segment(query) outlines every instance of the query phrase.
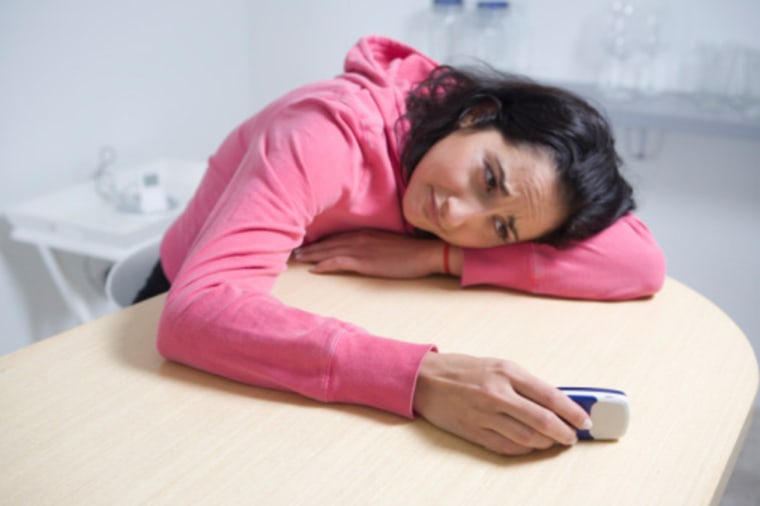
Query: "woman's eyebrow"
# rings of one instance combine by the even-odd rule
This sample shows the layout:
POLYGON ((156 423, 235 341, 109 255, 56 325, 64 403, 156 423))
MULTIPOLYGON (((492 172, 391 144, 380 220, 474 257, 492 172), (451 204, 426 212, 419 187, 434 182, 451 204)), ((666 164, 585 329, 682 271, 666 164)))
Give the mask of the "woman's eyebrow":
POLYGON ((502 165, 500 160, 498 157, 494 157, 496 166, 498 171, 498 181, 501 191, 504 196, 510 196, 510 192, 507 185, 506 181, 505 172, 502 165))
MULTIPOLYGON (((511 194, 507 184, 505 172, 498 156, 494 157, 496 166, 498 171, 498 178, 499 186, 503 195, 508 198, 511 194)), ((519 241, 519 235, 515 225, 515 217, 511 214, 507 220, 507 226, 514 238, 514 241, 519 241)))
POLYGON ((519 241, 519 235, 515 225, 515 219, 513 215, 508 216, 507 225, 513 236, 515 241, 519 241))

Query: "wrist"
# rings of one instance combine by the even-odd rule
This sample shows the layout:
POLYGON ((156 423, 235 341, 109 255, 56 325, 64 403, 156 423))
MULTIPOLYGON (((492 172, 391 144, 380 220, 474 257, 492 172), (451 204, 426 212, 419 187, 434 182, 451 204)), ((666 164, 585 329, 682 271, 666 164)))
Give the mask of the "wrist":
POLYGON ((425 413, 425 408, 429 401, 431 385, 433 379, 437 374, 439 355, 436 351, 431 350, 424 356, 419 369, 413 397, 413 411, 418 414, 425 413))
POLYGON ((448 270, 447 274, 450 275, 460 277, 462 273, 463 257, 463 251, 461 247, 450 245, 448 252, 448 270))
POLYGON ((450 276, 461 276, 463 257, 462 249, 458 246, 452 245, 443 241, 435 241, 435 246, 433 249, 433 254, 431 258, 432 266, 431 272, 434 273, 444 274, 450 276))

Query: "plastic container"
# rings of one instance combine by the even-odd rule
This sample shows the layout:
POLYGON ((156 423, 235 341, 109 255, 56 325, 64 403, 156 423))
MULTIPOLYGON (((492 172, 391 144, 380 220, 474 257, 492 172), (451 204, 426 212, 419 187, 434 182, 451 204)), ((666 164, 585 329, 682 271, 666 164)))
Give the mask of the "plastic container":
POLYGON ((433 0, 427 25, 427 52, 429 56, 440 63, 452 63, 459 51, 460 46, 465 13, 463 0, 433 0))
POLYGON ((508 1, 481 1, 477 3, 474 15, 472 16, 468 33, 471 40, 472 56, 489 64, 500 70, 514 71, 515 38, 508 25, 508 19, 510 15, 510 6, 508 1))

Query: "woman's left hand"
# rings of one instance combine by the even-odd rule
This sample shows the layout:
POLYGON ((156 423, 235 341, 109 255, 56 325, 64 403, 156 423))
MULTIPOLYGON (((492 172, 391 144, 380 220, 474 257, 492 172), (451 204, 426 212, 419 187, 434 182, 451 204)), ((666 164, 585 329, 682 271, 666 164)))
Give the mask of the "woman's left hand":
POLYGON ((421 239, 384 231, 368 230, 369 231, 350 232, 328 237, 319 241, 294 250, 294 258, 301 262, 314 263, 309 271, 317 273, 354 272, 369 276, 392 278, 417 278, 437 273, 443 273, 443 242, 439 240, 421 239))

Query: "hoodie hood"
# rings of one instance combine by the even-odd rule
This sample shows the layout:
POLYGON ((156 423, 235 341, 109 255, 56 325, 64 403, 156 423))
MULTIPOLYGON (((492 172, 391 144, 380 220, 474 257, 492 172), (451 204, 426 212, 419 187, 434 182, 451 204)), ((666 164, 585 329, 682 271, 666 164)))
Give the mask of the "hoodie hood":
POLYGON ((369 92, 383 117, 389 148, 400 173, 400 150, 404 132, 396 127, 397 121, 406 111, 405 103, 407 95, 419 82, 423 81, 439 63, 406 44, 382 36, 372 35, 363 37, 350 49, 345 58, 343 78, 357 83, 369 92))
POLYGON ((344 63, 344 71, 349 74, 356 73, 373 83, 380 86, 402 82, 412 82, 416 83, 426 78, 430 71, 438 65, 435 61, 413 48, 403 43, 382 36, 372 35, 361 38, 347 54, 344 63))

